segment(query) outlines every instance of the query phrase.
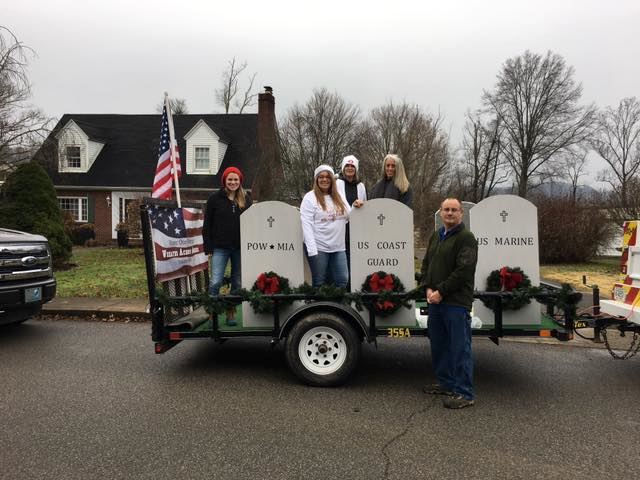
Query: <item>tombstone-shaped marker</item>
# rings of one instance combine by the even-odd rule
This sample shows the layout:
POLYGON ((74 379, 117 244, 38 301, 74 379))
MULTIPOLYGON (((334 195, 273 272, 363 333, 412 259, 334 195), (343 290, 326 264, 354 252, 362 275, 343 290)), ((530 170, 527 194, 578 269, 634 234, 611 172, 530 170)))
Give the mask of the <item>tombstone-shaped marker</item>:
MULTIPOLYGON (((282 202, 268 201, 255 204, 241 215, 241 248, 242 282, 243 288, 250 290, 261 273, 272 271, 288 279, 292 288, 298 286, 304 282, 303 265, 303 241, 299 209, 282 202)), ((248 302, 243 302, 243 327, 271 327, 273 323, 273 314, 256 314, 248 302)), ((280 310, 281 318, 285 318, 288 313, 298 306, 298 301, 293 304, 280 310)))
MULTIPOLYGON (((474 206, 470 213, 470 227, 478 241, 478 261, 475 277, 475 289, 481 291, 486 290, 486 281, 491 272, 505 266, 513 268, 520 267, 529 278, 533 286, 538 286, 540 282, 539 267, 539 254, 537 208, 530 202, 520 197, 512 195, 496 195, 485 199, 474 206)), ((516 310, 504 310, 503 315, 503 325, 536 325, 541 323, 541 311, 539 302, 532 300, 530 304, 516 310)), ((479 317, 484 324, 494 324, 495 319, 493 311, 484 306, 480 300, 476 300, 473 305, 474 315, 479 317)))
MULTIPOLYGON (((389 199, 375 199, 366 202, 362 208, 352 209, 350 219, 350 237, 351 259, 350 271, 352 291, 360 290, 367 276, 379 271, 383 271, 396 275, 407 291, 415 289, 413 227, 413 211, 402 203, 389 199)), ((416 322, 414 308, 408 309, 403 307, 389 317, 376 317, 376 326, 414 326, 416 322)), ((368 321, 368 311, 363 311, 363 318, 368 321)))

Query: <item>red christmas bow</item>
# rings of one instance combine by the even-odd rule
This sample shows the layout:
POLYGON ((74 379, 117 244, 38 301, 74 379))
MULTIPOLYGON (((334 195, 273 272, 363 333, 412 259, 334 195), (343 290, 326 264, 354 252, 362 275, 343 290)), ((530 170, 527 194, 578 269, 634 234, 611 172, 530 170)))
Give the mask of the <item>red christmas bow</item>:
POLYGON ((259 290, 264 294, 275 294, 280 291, 279 284, 279 278, 276 276, 268 277, 265 273, 261 273, 258 278, 256 284, 259 290))
POLYGON ((371 276, 371 278, 369 282, 369 286, 372 292, 376 293, 382 290, 389 291, 393 290, 393 279, 390 275, 386 275, 382 277, 375 273, 371 276))
POLYGON ((523 280, 523 274, 516 272, 510 272, 508 267, 502 267, 500 271, 500 281, 501 287, 503 291, 512 291, 513 289, 518 287, 523 280))
POLYGON ((393 302, 389 301, 386 301, 382 302, 377 302, 376 305, 377 309, 381 311, 384 310, 394 309, 395 305, 393 302))

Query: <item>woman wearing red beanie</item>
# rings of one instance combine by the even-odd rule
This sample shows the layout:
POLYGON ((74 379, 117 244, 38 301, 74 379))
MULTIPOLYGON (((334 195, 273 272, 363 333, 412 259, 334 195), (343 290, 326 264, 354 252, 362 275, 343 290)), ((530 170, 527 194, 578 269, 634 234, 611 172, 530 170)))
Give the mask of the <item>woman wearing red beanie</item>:
MULTIPOLYGON (((243 175, 237 167, 229 167, 223 171, 221 183, 223 187, 209 197, 207 203, 203 228, 204 252, 211 256, 211 274, 209 290, 209 294, 218 296, 224 277, 224 273, 228 262, 231 261, 231 291, 241 288, 240 239, 240 214, 251 206, 252 200, 242 187, 243 175)), ((227 313, 226 325, 235 326, 235 309, 229 309, 227 313)))

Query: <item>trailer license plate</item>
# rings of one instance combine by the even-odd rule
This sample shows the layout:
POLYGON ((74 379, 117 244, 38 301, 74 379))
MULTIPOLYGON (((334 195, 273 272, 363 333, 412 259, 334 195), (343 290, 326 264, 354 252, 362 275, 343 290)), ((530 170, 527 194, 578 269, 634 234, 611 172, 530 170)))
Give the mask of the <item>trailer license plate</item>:
POLYGON ((25 303, 29 303, 41 301, 42 297, 42 288, 40 287, 31 287, 33 288, 28 288, 24 289, 25 303))

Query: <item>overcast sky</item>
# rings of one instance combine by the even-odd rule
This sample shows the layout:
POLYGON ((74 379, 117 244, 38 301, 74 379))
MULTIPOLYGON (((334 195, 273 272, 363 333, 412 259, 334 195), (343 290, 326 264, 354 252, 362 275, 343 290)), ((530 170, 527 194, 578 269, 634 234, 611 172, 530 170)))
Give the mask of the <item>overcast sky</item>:
POLYGON ((19 39, 38 52, 29 69, 33 85, 33 103, 55 118, 65 113, 153 113, 164 92, 186 99, 190 113, 220 113, 214 94, 229 59, 247 60, 249 73, 257 72, 256 86, 271 85, 274 89, 277 116, 282 119, 293 104, 306 102, 315 87, 326 87, 361 107, 363 113, 390 100, 417 103, 427 111, 444 114, 454 147, 460 141, 465 111, 479 107, 482 91, 494 87, 496 75, 505 60, 529 50, 544 54, 548 49, 560 54, 575 70, 575 78, 583 84, 583 101, 603 106, 617 104, 623 97, 640 96, 640 0, 465 0, 321 1, 201 1, 193 0, 165 1, 127 0, 93 1, 1 0, 0 24, 11 29, 19 39))

